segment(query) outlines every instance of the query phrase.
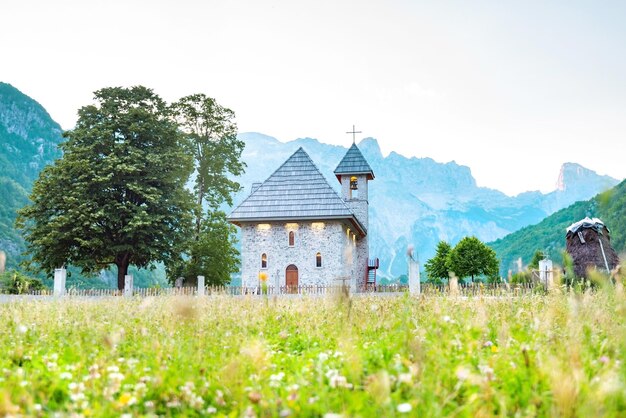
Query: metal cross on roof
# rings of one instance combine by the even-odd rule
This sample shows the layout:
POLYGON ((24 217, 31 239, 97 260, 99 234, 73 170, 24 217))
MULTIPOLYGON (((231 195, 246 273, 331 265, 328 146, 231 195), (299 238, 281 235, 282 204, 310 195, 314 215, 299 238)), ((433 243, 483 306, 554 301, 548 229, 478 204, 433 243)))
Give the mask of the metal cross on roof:
POLYGON ((353 136, 353 145, 355 142, 355 134, 358 133, 363 133, 360 131, 356 131, 355 129, 355 125, 353 125, 353 127, 352 131, 345 132, 348 134, 352 134, 353 136))

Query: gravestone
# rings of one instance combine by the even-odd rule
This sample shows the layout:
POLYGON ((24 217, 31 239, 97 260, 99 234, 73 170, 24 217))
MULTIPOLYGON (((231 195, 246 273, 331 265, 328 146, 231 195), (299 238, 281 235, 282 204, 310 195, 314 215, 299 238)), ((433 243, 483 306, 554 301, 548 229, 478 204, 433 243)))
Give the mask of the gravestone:
POLYGON ((182 277, 178 277, 175 281, 175 285, 173 285, 177 288, 181 288, 183 286, 184 278, 182 277))
POLYGON ((548 259, 544 259, 539 261, 539 268, 540 282, 548 289, 552 288, 553 284, 553 265, 552 261, 548 259))

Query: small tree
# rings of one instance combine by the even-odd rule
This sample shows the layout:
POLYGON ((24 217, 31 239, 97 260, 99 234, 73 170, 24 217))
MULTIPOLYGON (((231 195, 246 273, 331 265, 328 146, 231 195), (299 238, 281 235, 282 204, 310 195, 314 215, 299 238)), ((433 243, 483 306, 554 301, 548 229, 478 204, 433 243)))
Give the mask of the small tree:
POLYGON ((459 278, 470 277, 473 283, 475 277, 483 275, 492 278, 498 276, 498 263, 495 251, 475 237, 464 237, 450 252, 448 258, 448 266, 459 278))
POLYGON ((181 276, 191 281, 199 275, 205 276, 206 284, 217 285, 224 285, 229 282, 231 273, 239 270, 239 253, 234 245, 236 240, 235 235, 236 231, 235 227, 226 221, 226 213, 219 211, 209 213, 207 218, 203 220, 201 233, 197 241, 192 241, 188 250, 189 260, 180 264, 178 269, 172 277, 177 277, 181 276))
POLYGON ((50 271, 63 265, 75 265, 84 273, 94 273, 113 264, 117 265, 118 287, 122 290, 129 265, 145 268, 158 261, 168 262, 177 257, 191 229, 192 196, 184 187, 193 169, 192 158, 185 148, 185 141, 171 117, 165 102, 150 89, 140 86, 129 88, 106 88, 95 92, 96 104, 80 108, 76 128, 63 134, 68 140, 62 144, 63 157, 43 170, 34 185, 31 197, 32 204, 19 211, 18 225, 23 231, 32 260, 29 265, 38 270, 50 271))
POLYGON ((446 241, 440 241, 437 246, 435 256, 428 260, 425 265, 425 268, 429 281, 438 282, 449 278, 448 257, 452 248, 446 241))
POLYGON ((539 267, 539 262, 545 258, 544 252, 540 250, 536 250, 528 266, 528 269, 538 269, 539 267))

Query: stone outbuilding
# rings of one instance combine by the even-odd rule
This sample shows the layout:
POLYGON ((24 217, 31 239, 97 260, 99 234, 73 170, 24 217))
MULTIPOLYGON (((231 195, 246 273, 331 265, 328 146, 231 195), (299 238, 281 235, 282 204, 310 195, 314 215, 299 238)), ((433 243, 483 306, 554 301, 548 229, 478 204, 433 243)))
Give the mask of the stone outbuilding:
POLYGON ((608 273, 612 271, 615 267, 619 265, 619 257, 611 245, 610 240, 610 231, 600 219, 587 217, 567 227, 566 235, 566 250, 572 258, 574 266, 574 272, 577 277, 582 277, 587 278, 587 274, 590 269, 599 270, 608 273))
POLYGON ((377 263, 369 260, 367 236, 368 220, 368 182, 374 179, 374 173, 357 146, 353 144, 337 167, 334 173, 341 184, 341 196, 334 190, 302 147, 292 155, 263 183, 253 185, 251 194, 229 214, 228 220, 241 228, 242 285, 246 287, 257 287, 263 279, 270 286, 293 288, 314 285, 328 286, 348 284, 353 288, 374 280, 377 263))

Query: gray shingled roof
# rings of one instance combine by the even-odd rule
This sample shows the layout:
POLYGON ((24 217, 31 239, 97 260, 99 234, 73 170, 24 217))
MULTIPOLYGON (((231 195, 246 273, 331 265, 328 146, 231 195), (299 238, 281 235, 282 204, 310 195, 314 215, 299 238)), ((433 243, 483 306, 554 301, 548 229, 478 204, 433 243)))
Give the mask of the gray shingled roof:
POLYGON ((348 219, 365 233, 363 226, 359 223, 354 214, 327 181, 304 150, 300 148, 290 157, 264 182, 255 190, 228 216, 228 220, 234 223, 260 221, 280 220, 329 219, 348 219))
POLYGON ((334 172, 338 179, 343 174, 367 174, 370 181, 374 179, 374 175, 373 171, 357 146, 354 142, 338 165, 334 172))

